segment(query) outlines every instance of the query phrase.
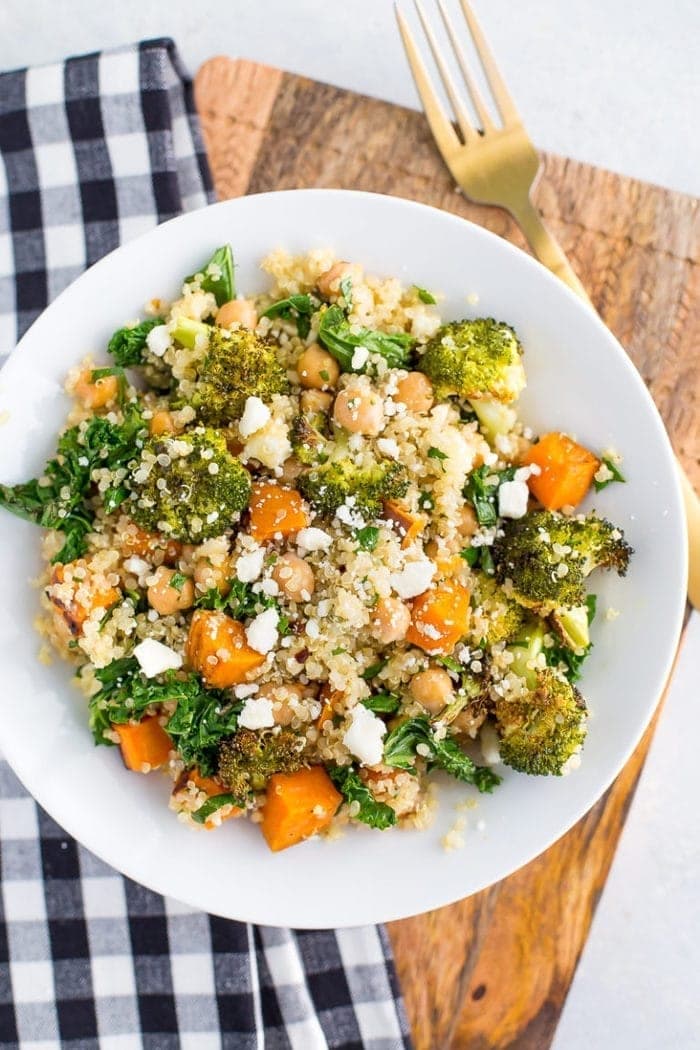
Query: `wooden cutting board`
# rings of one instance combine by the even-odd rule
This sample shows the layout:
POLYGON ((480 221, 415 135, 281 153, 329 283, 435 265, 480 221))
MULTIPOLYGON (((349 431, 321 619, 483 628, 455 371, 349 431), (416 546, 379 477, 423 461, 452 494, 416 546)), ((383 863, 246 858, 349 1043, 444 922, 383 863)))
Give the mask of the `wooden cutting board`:
MULTIPOLYGON (((389 925, 398 969, 417 1050, 494 1050, 508 1047, 523 1050, 545 1050, 550 1044, 615 851, 653 731, 653 725, 614 785, 581 822, 538 859, 500 883, 453 906, 389 925)), ((195 82, 196 99, 217 191, 220 199, 263 191, 304 187, 340 187, 369 190, 418 200, 464 216, 525 247, 523 238, 506 212, 471 204, 456 189, 435 148, 423 115, 241 59, 215 58, 202 65, 195 82)), ((700 378, 700 209, 693 199, 557 156, 543 155, 544 170, 536 195, 539 207, 570 258, 601 316, 633 357, 661 412, 676 448, 696 486, 700 481, 700 415, 696 409, 700 378)))

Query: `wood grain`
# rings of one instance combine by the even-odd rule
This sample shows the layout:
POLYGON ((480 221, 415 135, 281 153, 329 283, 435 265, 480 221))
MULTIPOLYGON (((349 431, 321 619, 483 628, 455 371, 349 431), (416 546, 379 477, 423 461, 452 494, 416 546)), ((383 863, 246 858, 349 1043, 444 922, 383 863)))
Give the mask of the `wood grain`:
MULTIPOLYGON (((653 724, 616 782, 585 818, 543 855, 498 885, 452 906, 389 926, 417 1050, 544 1050, 549 1046, 606 878, 653 732, 653 724)), ((629 352, 652 393, 690 477, 700 483, 700 422, 696 406, 700 377, 700 209, 693 199, 566 159, 545 154, 536 201, 574 265, 602 317, 629 352)), ((196 97, 219 197, 277 189, 317 186, 357 188, 412 198, 464 216, 525 247, 522 237, 507 213, 471 204, 456 190, 435 149, 422 115, 249 62, 217 57, 204 64, 196 79, 196 97)))

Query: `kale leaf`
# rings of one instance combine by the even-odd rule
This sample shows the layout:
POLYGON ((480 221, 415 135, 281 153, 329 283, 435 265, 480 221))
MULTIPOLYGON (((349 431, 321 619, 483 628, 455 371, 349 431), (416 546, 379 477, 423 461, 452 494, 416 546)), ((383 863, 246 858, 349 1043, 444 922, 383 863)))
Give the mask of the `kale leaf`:
MULTIPOLYGON (((53 563, 73 561, 86 552, 85 537, 92 527, 95 513, 89 502, 92 486, 92 473, 95 468, 104 467, 112 470, 125 466, 137 451, 135 442, 146 429, 140 410, 134 403, 125 408, 123 423, 115 424, 103 417, 92 417, 87 424, 72 427, 59 438, 56 457, 46 464, 42 478, 13 486, 0 485, 0 506, 20 517, 46 528, 60 530, 64 536, 64 546, 53 559, 53 563)), ((110 512, 118 507, 129 495, 126 486, 120 482, 107 490, 102 496, 105 509, 110 512)))
POLYGON ((352 767, 336 767, 329 768, 329 775, 343 796, 347 803, 358 802, 360 808, 356 815, 357 819, 372 827, 383 830, 396 824, 397 817, 395 811, 387 804, 377 800, 352 767))
MULTIPOLYGON (((200 285, 201 290, 214 294, 218 307, 235 298, 236 292, 234 272, 235 268, 231 246, 227 244, 218 248, 211 257, 198 272, 203 275, 200 285), (209 267, 213 267, 218 273, 207 273, 209 267)), ((190 282, 197 276, 193 274, 185 279, 185 284, 190 282)))
POLYGON ((429 768, 439 768, 461 781, 474 785, 481 792, 490 792, 501 782, 501 778, 489 768, 477 766, 452 738, 437 739, 428 719, 424 717, 416 717, 402 723, 389 733, 385 740, 384 749, 384 760, 387 765, 413 772, 418 748, 422 743, 429 752, 424 757, 428 760, 429 768))
POLYGON ((401 367, 407 364, 410 350, 415 343, 415 337, 405 332, 390 334, 350 325, 342 309, 334 304, 324 311, 320 319, 318 336, 319 340, 339 363, 344 372, 361 372, 365 370, 366 363, 359 367, 353 367, 352 360, 357 348, 364 348, 371 354, 376 354, 384 357, 390 367, 401 367))
POLYGON ((498 489, 503 482, 513 480, 516 468, 510 467, 500 471, 494 471, 486 465, 482 465, 471 473, 464 488, 463 496, 473 504, 478 523, 483 526, 491 526, 496 525, 498 518, 498 489))
POLYGON ((273 303, 260 316, 272 318, 281 317, 287 320, 296 320, 297 330, 299 336, 304 339, 309 335, 311 324, 310 318, 319 307, 320 303, 309 294, 295 294, 273 303))
POLYGON ((143 321, 132 327, 124 327, 117 330, 110 339, 108 345, 108 351, 113 357, 117 366, 123 368, 136 366, 144 363, 143 353, 146 347, 147 334, 154 328, 164 323, 162 318, 152 318, 143 321))

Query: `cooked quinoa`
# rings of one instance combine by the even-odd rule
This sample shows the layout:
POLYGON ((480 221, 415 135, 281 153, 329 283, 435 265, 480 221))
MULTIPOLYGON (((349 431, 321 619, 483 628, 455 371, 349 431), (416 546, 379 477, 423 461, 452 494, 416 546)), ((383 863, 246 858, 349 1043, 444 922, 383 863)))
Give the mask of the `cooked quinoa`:
MULTIPOLYGON (((40 479, 0 490, 0 505, 45 527, 40 631, 61 656, 74 664, 96 743, 120 747, 125 766, 137 772, 165 771, 172 782, 170 805, 182 822, 209 829, 242 814, 259 823, 271 849, 278 850, 320 832, 332 838, 343 824, 427 826, 434 806, 433 774, 439 770, 462 781, 466 798, 497 787, 503 763, 525 774, 561 774, 576 766, 585 735, 585 703, 575 684, 588 651, 595 603, 584 584, 597 566, 625 573, 631 549, 611 523, 576 510, 590 487, 621 481, 620 458, 598 457, 563 433, 534 436, 518 419, 513 405, 525 382, 523 348, 511 326, 488 318, 442 321, 438 293, 373 275, 325 250, 298 257, 276 249, 261 264, 272 285, 258 296, 236 297, 231 249, 225 246, 169 300, 151 299, 138 320, 115 332, 103 363, 87 357, 68 374, 66 389, 73 403, 55 456, 40 479)), ((461 842, 464 820, 445 840, 450 849, 461 842)))

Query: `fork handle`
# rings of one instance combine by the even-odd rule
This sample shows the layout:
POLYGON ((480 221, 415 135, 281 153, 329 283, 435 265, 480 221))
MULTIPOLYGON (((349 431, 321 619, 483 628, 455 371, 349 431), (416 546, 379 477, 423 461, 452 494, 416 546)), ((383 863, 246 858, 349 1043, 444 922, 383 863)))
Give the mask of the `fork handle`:
MULTIPOLYGON (((525 235, 534 253, 541 262, 561 279, 592 307, 592 303, 561 248, 542 220, 539 213, 528 197, 522 204, 510 209, 525 235)), ((688 562, 689 566, 688 595, 691 605, 700 610, 700 501, 681 463, 677 458, 688 532, 688 562)))
POLYGON ((528 197, 521 204, 511 207, 511 211, 526 237, 534 253, 541 263, 555 274, 577 294, 591 306, 590 298, 554 236, 549 231, 536 208, 528 197))

